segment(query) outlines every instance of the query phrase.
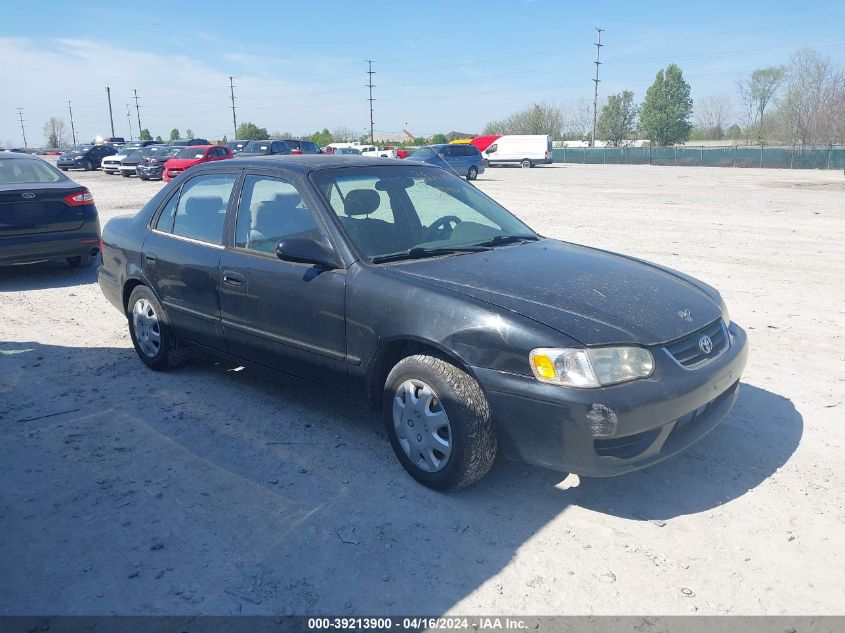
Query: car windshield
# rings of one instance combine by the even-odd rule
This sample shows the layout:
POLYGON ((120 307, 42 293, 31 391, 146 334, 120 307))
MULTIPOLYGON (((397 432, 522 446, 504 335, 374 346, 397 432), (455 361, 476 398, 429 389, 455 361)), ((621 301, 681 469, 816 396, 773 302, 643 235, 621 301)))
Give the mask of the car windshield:
MULTIPOLYGON (((140 156, 144 156, 157 155, 162 153, 166 149, 171 149, 163 146, 148 146, 138 150, 140 156)), ((133 150, 132 155, 136 154, 133 150)))
POLYGON ((435 156, 436 154, 435 150, 431 147, 423 147, 413 152, 413 158, 429 158, 435 156))
POLYGON ((125 159, 140 158, 143 154, 143 150, 139 149, 132 149, 122 152, 125 156, 125 159))
POLYGON ((62 178, 61 174, 39 159, 28 160, 14 159, 0 159, 0 185, 39 183, 51 183, 60 181, 62 178))
POLYGON ((372 260, 396 259, 487 248, 506 243, 539 239, 533 231, 500 205, 474 187, 449 172, 435 167, 403 165, 395 166, 353 167, 313 171, 311 178, 336 215, 349 238, 362 253, 372 260))
POLYGON ((79 145, 68 151, 68 153, 73 154, 81 154, 86 152, 94 146, 89 144, 87 145, 79 145))
POLYGON ((187 147, 180 150, 176 156, 177 158, 190 159, 199 159, 204 157, 205 153, 205 149, 201 148, 199 149, 195 147, 187 147))
POLYGON ((165 146, 153 146, 145 149, 143 153, 144 156, 162 157, 172 157, 182 151, 180 148, 165 146))
POLYGON ((249 143, 244 147, 242 151, 247 152, 264 152, 268 151, 270 147, 270 143, 265 141, 254 141, 249 143))

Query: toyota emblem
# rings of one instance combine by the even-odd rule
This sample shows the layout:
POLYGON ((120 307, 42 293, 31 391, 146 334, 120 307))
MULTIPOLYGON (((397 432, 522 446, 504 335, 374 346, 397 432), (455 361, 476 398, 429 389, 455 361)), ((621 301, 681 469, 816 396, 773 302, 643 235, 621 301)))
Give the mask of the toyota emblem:
POLYGON ((35 198, 36 194, 34 193, 29 192, 21 194, 21 198, 23 199, 30 200, 35 198))
POLYGON ((699 339, 698 346, 700 351, 704 354, 709 354, 713 348, 713 344, 711 339, 708 335, 704 335, 699 339))

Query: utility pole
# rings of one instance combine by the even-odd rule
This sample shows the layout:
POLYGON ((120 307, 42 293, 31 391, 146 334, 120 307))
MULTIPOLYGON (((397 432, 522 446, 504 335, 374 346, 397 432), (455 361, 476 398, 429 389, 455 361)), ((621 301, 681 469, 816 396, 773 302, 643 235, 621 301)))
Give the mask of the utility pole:
POLYGON ((126 103, 126 115, 128 120, 130 137, 130 141, 134 140, 133 135, 131 118, 130 105, 126 103))
POLYGON ((595 26, 597 32, 596 53, 596 59, 594 63, 596 66, 594 82, 594 103, 593 122, 591 140, 591 147, 595 147, 595 139, 597 119, 597 102, 599 78, 599 68, 601 64, 600 59, 600 49, 603 45, 601 43, 601 34, 604 29, 595 26))
POLYGON ((110 94, 110 87, 106 85, 105 89, 107 96, 109 111, 110 120, 111 134, 112 137, 115 137, 115 133, 113 117, 112 104, 110 94))
POLYGON ((137 90, 133 88, 137 119, 139 134, 139 138, 140 140, 141 130, 142 130, 140 116, 140 112, 138 103, 138 99, 137 90))
POLYGON ((367 85, 369 89, 369 99, 368 99, 370 107, 370 141, 374 146, 374 132, 373 109, 373 101, 372 90, 374 86, 372 83, 372 75, 376 73, 372 69, 373 60, 366 60, 368 63, 368 69, 367 73, 369 77, 369 81, 367 85))
POLYGON ((24 149, 28 148, 27 147, 27 142, 24 123, 23 114, 23 108, 18 107, 17 110, 20 121, 24 145, 24 149))
POLYGON ((76 147, 77 143, 75 132, 75 125, 74 123, 72 109, 70 100, 68 100, 68 107, 72 132, 73 147, 76 147))
POLYGON ((232 106, 233 124, 234 133, 233 140, 237 139, 237 128, 238 130, 236 115, 236 111, 233 80, 235 78, 229 75, 230 83, 230 90, 232 106))

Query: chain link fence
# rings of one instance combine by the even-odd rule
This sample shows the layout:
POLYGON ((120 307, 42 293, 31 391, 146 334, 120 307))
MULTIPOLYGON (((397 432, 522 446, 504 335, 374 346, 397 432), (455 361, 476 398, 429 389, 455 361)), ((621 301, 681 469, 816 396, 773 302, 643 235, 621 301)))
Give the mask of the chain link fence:
POLYGON ((845 169, 845 146, 696 146, 684 145, 667 147, 591 147, 555 148, 552 155, 554 163, 608 164, 708 166, 801 169, 845 169))

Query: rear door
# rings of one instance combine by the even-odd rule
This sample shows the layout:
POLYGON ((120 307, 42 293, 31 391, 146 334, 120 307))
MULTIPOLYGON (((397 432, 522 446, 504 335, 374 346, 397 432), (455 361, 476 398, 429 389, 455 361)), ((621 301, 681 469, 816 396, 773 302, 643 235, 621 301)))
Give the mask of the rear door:
POLYGON ((220 307, 218 289, 218 271, 223 245, 223 231, 227 209, 240 173, 234 170, 230 173, 203 173, 190 178, 167 200, 154 220, 153 227, 143 244, 143 269, 164 307, 178 336, 207 347, 222 350, 224 346, 220 321, 220 307))
POLYGON ((220 273, 220 289, 222 325, 228 353, 277 370, 342 390, 346 389, 345 270, 321 270, 309 264, 281 261, 275 254, 275 246, 281 239, 293 237, 318 239, 330 247, 332 243, 314 210, 314 204, 300 184, 276 173, 251 170, 244 178, 230 244, 221 254, 220 273))
POLYGON ((74 204, 72 196, 88 191, 83 187, 75 183, 40 159, 18 158, 0 158, 0 238, 52 232, 71 231, 79 228, 83 223, 87 205, 74 204))

